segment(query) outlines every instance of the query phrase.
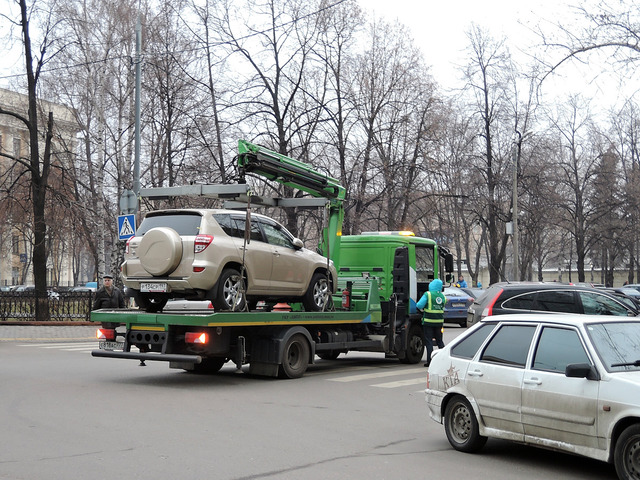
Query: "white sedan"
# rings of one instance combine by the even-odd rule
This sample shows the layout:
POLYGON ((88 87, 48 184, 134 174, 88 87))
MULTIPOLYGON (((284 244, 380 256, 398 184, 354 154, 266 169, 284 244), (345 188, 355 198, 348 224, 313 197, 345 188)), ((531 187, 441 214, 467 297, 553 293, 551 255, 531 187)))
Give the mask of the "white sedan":
POLYGON ((569 452, 613 463, 620 479, 640 479, 640 320, 616 316, 554 315, 510 315, 487 317, 434 355, 428 372, 426 398, 431 418, 443 424, 450 444, 459 451, 470 452, 479 450, 489 437, 505 439, 536 446, 569 452))

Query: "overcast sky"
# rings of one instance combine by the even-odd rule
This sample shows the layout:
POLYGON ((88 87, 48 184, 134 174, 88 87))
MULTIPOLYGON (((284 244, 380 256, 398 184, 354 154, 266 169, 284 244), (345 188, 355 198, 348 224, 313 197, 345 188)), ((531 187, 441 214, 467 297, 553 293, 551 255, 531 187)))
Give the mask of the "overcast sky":
MULTIPOLYGON (((541 44, 541 40, 534 32, 540 26, 549 33, 560 20, 567 25, 581 20, 573 6, 586 3, 591 0, 482 0, 359 0, 362 7, 370 14, 392 21, 396 19, 410 28, 417 46, 422 49, 426 63, 432 67, 432 74, 443 89, 461 86, 460 66, 469 63, 464 51, 470 45, 466 33, 473 23, 486 29, 496 39, 506 38, 506 44, 515 60, 522 64, 528 61, 528 54, 541 44)), ((603 73, 602 66, 592 55, 587 65, 562 67, 558 74, 546 80, 542 90, 547 94, 581 93, 588 97, 608 98, 602 103, 608 105, 619 100, 617 94, 620 90, 619 80, 609 73, 603 73)))

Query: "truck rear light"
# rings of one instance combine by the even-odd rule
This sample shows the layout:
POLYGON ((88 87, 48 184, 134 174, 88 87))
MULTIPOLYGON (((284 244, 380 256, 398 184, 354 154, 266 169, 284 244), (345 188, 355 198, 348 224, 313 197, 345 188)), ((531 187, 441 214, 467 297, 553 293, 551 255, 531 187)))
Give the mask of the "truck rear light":
POLYGON ((96 338, 99 340, 104 340, 111 341, 115 340, 116 336, 116 329, 111 329, 101 328, 96 330, 96 338))
POLYGON ((208 341, 208 337, 207 333, 203 332, 186 332, 185 337, 185 342, 193 344, 206 344, 208 341))
POLYGON ((200 234, 195 237, 194 246, 194 253, 199 253, 205 250, 212 242, 214 237, 211 235, 200 234))

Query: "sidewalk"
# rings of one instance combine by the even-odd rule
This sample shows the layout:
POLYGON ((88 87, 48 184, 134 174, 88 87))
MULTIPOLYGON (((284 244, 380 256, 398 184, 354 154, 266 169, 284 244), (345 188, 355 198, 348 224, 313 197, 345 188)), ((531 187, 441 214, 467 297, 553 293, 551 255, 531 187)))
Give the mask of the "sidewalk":
POLYGON ((96 340, 95 334, 97 326, 84 324, 80 325, 18 325, 14 324, 10 325, 6 325, 0 324, 0 342, 32 342, 61 341, 68 342, 79 341, 77 342, 96 340))

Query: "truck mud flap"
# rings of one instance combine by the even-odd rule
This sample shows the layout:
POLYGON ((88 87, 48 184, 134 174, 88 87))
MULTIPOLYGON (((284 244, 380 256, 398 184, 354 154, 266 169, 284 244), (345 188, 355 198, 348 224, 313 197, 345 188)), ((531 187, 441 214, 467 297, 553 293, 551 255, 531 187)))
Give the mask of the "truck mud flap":
POLYGON ((165 354, 153 353, 140 353, 103 350, 94 350, 90 353, 94 357, 102 357, 126 359, 131 359, 143 361, 153 361, 176 362, 199 364, 202 362, 202 357, 198 355, 165 354))

